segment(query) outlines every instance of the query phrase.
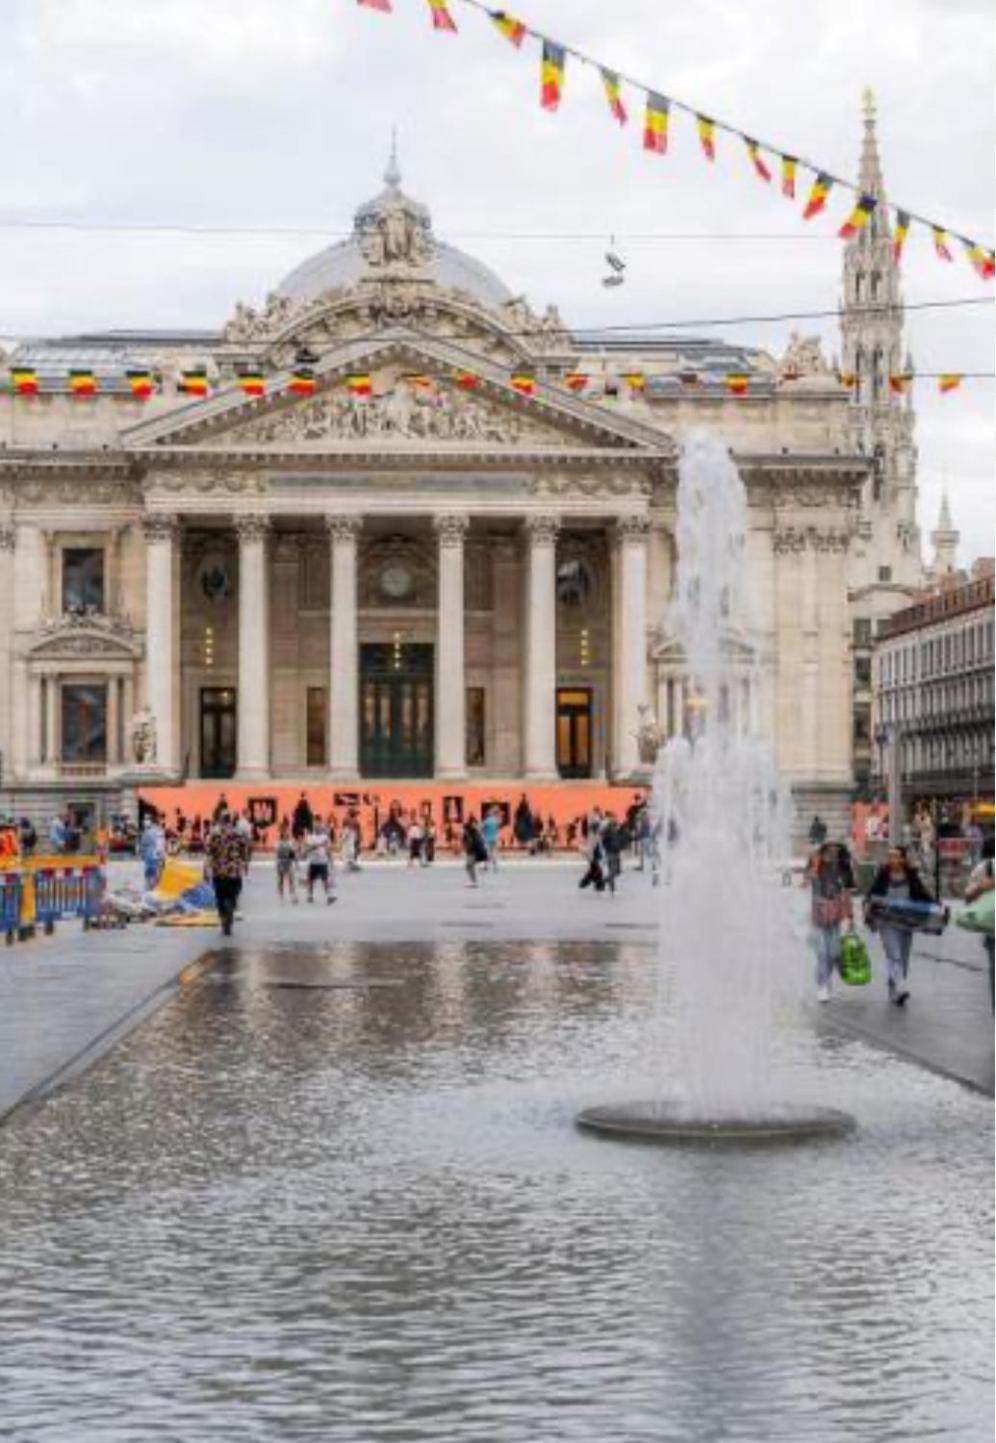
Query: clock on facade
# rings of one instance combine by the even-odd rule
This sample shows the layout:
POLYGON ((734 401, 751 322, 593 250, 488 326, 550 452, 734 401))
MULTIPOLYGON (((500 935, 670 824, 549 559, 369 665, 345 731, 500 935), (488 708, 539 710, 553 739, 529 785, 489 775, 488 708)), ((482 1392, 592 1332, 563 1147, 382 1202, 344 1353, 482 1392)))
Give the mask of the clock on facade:
POLYGON ((380 589, 385 596, 392 600, 401 600, 408 596, 413 588, 413 575, 408 567, 398 564, 392 564, 384 568, 380 576, 380 589))

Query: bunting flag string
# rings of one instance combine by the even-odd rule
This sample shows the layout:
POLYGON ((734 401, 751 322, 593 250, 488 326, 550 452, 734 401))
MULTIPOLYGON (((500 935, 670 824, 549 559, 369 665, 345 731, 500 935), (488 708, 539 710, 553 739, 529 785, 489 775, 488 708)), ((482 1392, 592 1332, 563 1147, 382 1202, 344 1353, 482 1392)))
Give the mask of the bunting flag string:
MULTIPOLYGON (((519 50, 529 35, 541 44, 541 107, 550 112, 558 111, 562 97, 567 56, 599 71, 613 117, 623 126, 628 118, 621 87, 625 84, 646 96, 647 118, 643 133, 644 148, 656 154, 666 153, 670 110, 675 109, 694 117, 703 154, 711 163, 716 161, 716 131, 738 136, 745 144, 752 164, 761 179, 769 182, 773 175, 761 154, 762 149, 779 158, 782 195, 794 201, 799 165, 815 176, 802 217, 809 220, 824 210, 830 191, 837 187, 851 191, 859 198, 856 207, 838 233, 848 241, 864 228, 872 211, 862 213, 861 203, 864 198, 859 184, 841 177, 783 147, 753 137, 731 123, 706 114, 673 96, 667 96, 572 46, 565 45, 503 10, 493 10, 485 0, 456 0, 485 14, 502 35, 519 50), (664 118, 650 123, 651 115, 664 118)), ((917 213, 890 203, 895 219, 893 242, 895 260, 899 262, 910 226, 914 221, 932 232, 937 256, 944 261, 954 260, 947 243, 948 229, 917 213)), ((970 238, 955 233, 978 277, 991 281, 996 275, 996 251, 970 238)), ((457 31, 449 7, 453 0, 428 0, 435 29, 457 31)), ((392 0, 357 0, 359 6, 391 14, 392 0)))
POLYGON ((768 184, 772 181, 772 174, 761 154, 758 142, 745 136, 745 143, 749 158, 758 176, 768 184))
POLYGON ((564 48, 551 41, 544 40, 543 44, 541 64, 541 107, 551 112, 557 111, 562 95, 566 57, 564 48))
POLYGON ((716 126, 714 120, 700 113, 697 117, 697 127, 700 143, 706 159, 711 162, 715 162, 715 134, 716 126))
POLYGON ((625 125, 628 120, 628 114, 621 95, 621 85, 618 77, 614 72, 603 69, 601 73, 607 100, 612 114, 621 125, 625 125))
POLYGON ((851 214, 837 233, 841 239, 849 239, 856 235, 864 228, 877 205, 877 200, 875 196, 866 193, 860 197, 851 214))
POLYGON ((669 105, 666 99, 651 92, 647 94, 644 134, 644 149, 653 153, 664 155, 668 150, 669 105))
MULTIPOLYGON (((581 395, 601 386, 604 399, 612 400, 621 385, 635 398, 647 393, 653 382, 677 381, 682 389, 718 385, 734 396, 751 394, 771 397, 771 384, 752 390, 752 376, 746 372, 651 371, 634 369, 597 374, 573 369, 547 378, 545 385, 581 395)), ((9 367, 9 394, 27 399, 67 392, 72 400, 107 395, 111 400, 130 399, 145 401, 165 391, 161 377, 145 367, 124 371, 125 390, 119 390, 116 376, 98 377, 92 369, 69 369, 61 383, 46 378, 44 388, 36 367, 9 367)), ((182 371, 174 384, 178 394, 205 400, 232 382, 246 398, 315 395, 319 380, 312 365, 299 365, 284 380, 266 376, 260 368, 243 368, 230 381, 210 381, 205 367, 182 371)), ((940 394, 949 394, 970 379, 996 379, 996 372, 907 371, 888 374, 888 386, 892 393, 903 396, 914 382, 934 381, 940 394)), ((427 402, 439 394, 439 381, 429 373, 403 373, 401 381, 427 402)), ((519 396, 535 397, 539 383, 535 373, 518 368, 502 379, 519 396)), ((365 372, 347 374, 340 382, 355 399, 366 400, 374 396, 372 375, 365 372)), ((483 379, 479 372, 463 368, 450 371, 449 378, 461 390, 476 391, 483 379)), ((855 372, 838 369, 834 374, 838 384, 847 391, 855 391, 859 377, 855 372)), ((784 371, 776 378, 776 386, 789 385, 799 376, 784 371)))
POLYGON ((517 48, 521 47, 527 33, 524 23, 516 19, 503 10, 491 12, 491 17, 495 25, 501 34, 517 48))

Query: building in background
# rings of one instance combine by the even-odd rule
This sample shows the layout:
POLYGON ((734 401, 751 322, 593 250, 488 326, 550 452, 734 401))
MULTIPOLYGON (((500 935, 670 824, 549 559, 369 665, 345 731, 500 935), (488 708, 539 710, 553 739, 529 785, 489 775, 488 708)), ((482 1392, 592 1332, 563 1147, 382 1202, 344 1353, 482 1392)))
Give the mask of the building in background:
POLYGON ((909 812, 918 802, 937 803, 956 813, 969 804, 993 804, 994 783, 994 562, 990 557, 975 562, 969 574, 951 569, 958 540, 945 496, 934 537, 935 551, 931 584, 918 598, 879 625, 873 660, 875 762, 872 787, 886 794, 894 747, 904 810, 909 812))
POLYGON ((866 91, 859 182, 862 191, 877 197, 879 204, 866 225, 845 248, 841 321, 842 343, 841 371, 851 384, 850 440, 853 448, 873 463, 862 493, 858 531, 848 556, 852 686, 852 765, 857 796, 868 796, 873 772, 872 713, 872 655, 877 625, 914 597, 923 583, 920 534, 917 522, 917 453, 914 440, 913 361, 904 346, 902 298, 877 141, 874 102, 866 91))

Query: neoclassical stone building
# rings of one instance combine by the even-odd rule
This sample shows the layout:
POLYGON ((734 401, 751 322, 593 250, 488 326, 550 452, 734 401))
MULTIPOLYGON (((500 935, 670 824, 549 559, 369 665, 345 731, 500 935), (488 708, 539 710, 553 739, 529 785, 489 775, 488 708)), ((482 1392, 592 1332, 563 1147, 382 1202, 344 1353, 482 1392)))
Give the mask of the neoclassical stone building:
POLYGON ((629 779, 640 774, 638 728, 650 715, 667 735, 686 728, 691 681, 667 620, 675 566, 675 485, 683 437, 703 426, 728 444, 748 486, 754 614, 731 618, 727 644, 737 675, 727 703, 738 725, 769 735, 803 809, 833 810, 852 786, 852 619, 848 577, 856 544, 868 551, 875 461, 855 440, 852 398, 813 342, 795 338, 784 358, 707 339, 640 341, 573 335, 552 308, 538 316, 481 264, 435 237, 427 209, 406 197, 393 161, 382 194, 357 212, 353 237, 318 253, 279 284, 259 311, 240 304, 221 332, 98 335, 22 344, 3 364, 37 375, 38 395, 0 395, 0 796, 21 809, 42 797, 113 805, 135 781, 397 779, 629 779), (72 394, 70 371, 94 375, 96 395, 72 394), (207 397, 185 393, 197 371, 207 376, 207 397), (730 376, 746 377, 746 395, 732 392, 730 376), (148 371, 154 394, 136 398, 148 371))

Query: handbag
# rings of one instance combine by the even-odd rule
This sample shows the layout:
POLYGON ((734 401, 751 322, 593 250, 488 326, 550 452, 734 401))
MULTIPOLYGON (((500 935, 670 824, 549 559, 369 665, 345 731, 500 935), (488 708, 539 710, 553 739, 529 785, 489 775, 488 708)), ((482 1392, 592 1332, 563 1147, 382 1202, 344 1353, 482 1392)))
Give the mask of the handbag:
POLYGON ((838 968, 841 979, 846 985, 865 985, 870 982, 872 974, 871 962, 867 947, 861 937, 851 930, 842 939, 838 968))
POLYGON ((967 931, 994 936, 994 912, 996 912, 996 893, 991 889, 982 893, 960 913, 956 917, 957 926, 967 931))

